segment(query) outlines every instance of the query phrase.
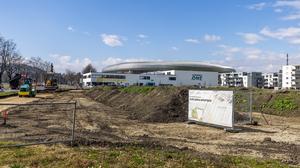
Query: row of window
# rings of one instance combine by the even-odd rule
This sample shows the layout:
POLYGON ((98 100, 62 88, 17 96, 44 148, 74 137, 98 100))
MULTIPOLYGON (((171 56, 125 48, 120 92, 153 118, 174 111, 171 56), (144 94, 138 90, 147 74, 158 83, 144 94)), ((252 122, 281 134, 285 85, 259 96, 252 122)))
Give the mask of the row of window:
MULTIPOLYGON (((142 80, 150 80, 150 76, 139 76, 139 79, 142 80)), ((176 77, 169 77, 170 82, 171 81, 175 81, 176 79, 176 77)))
POLYGON ((105 78, 118 79, 126 79, 126 76, 122 75, 102 75, 98 77, 105 78))

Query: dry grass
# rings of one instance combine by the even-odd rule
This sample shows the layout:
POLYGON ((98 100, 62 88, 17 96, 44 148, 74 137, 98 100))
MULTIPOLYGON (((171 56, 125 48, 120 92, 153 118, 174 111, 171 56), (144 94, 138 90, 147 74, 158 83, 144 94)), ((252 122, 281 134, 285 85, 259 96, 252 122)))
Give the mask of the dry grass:
POLYGON ((258 160, 253 158, 226 156, 211 156, 208 154, 202 155, 189 151, 183 151, 163 149, 152 149, 137 147, 105 148, 101 147, 80 147, 72 148, 62 145, 46 146, 43 145, 39 146, 35 146, 16 148, 6 148, 0 149, 0 167, 12 167, 16 168, 29 167, 105 167, 273 167, 288 167, 274 160, 258 160))

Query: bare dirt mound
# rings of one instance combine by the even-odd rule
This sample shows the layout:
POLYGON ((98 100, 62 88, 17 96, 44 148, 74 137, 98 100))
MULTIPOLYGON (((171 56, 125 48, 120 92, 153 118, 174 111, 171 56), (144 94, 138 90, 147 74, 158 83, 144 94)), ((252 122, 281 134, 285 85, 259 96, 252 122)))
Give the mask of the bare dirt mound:
POLYGON ((164 87, 145 87, 142 89, 137 90, 137 89, 133 87, 128 89, 116 88, 105 88, 101 87, 90 90, 86 94, 87 96, 95 100, 104 104, 112 107, 121 109, 127 113, 129 119, 133 119, 151 122, 182 122, 187 120, 188 96, 188 88, 164 87))

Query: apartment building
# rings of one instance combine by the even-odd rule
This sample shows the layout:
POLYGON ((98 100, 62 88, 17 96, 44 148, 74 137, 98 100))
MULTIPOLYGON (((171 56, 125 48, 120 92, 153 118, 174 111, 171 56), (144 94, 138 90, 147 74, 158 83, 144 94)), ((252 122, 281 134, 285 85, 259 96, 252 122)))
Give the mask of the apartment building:
POLYGON ((256 87, 261 88, 263 85, 263 80, 262 73, 260 72, 231 72, 229 73, 220 73, 219 76, 219 84, 220 86, 237 87, 247 87, 245 88, 252 87, 256 87))
POLYGON ((300 89, 300 65, 285 65, 283 66, 282 67, 282 89, 300 89))
POLYGON ((272 88, 279 87, 279 73, 275 73, 277 72, 273 73, 264 73, 262 74, 263 78, 263 87, 266 88, 272 88))

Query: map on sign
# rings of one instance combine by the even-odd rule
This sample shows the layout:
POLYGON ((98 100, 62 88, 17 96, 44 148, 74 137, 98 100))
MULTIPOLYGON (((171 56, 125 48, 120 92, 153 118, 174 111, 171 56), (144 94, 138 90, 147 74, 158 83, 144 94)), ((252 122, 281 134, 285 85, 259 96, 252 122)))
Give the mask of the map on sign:
POLYGON ((227 127, 233 127, 233 91, 223 91, 201 90, 189 90, 189 110, 188 119, 194 121, 217 125, 227 127))

